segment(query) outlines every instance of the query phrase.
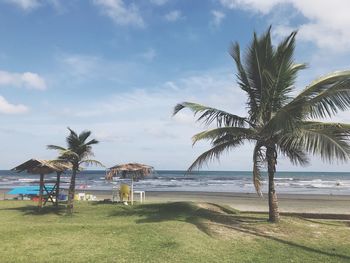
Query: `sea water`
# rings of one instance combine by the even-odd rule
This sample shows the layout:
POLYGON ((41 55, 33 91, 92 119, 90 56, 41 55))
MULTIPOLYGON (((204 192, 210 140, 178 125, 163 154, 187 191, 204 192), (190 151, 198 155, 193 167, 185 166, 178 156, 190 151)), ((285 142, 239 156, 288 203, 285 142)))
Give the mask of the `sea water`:
MULTIPOLYGON (((248 193, 254 193, 255 191, 252 179, 252 172, 248 171, 197 171, 186 175, 186 171, 168 170, 158 170, 154 175, 134 183, 135 190, 156 191, 192 191, 215 192, 248 193)), ((336 172, 277 172, 275 176, 275 182, 278 193, 305 194, 350 195, 350 173, 336 172)), ((76 188, 83 190, 111 190, 114 184, 105 180, 105 171, 86 170, 79 173, 76 182, 76 188)), ((31 175, 24 173, 15 173, 11 171, 4 170, 0 170, 0 189, 10 189, 17 186, 21 186, 30 185, 39 180, 39 175, 31 175)), ((69 184, 70 174, 62 174, 61 179, 61 187, 67 189, 69 184)), ((262 173, 263 181, 262 191, 267 192, 267 175, 262 173)), ((54 174, 45 176, 45 180, 55 180, 57 175, 54 174)))

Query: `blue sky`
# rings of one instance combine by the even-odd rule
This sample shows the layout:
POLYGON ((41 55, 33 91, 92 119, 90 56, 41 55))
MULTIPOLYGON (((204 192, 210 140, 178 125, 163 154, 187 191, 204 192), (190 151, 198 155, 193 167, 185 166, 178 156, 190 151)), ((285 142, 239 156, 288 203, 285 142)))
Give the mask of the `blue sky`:
MULTIPOLYGON (((136 161, 151 164, 158 169, 186 169, 198 154, 208 148, 208 144, 202 143, 192 149, 191 136, 204 128, 195 123, 191 114, 184 112, 175 117, 171 117, 172 108, 179 101, 194 101, 225 109, 241 115, 245 113, 245 96, 237 87, 234 76, 235 70, 233 62, 227 51, 232 41, 238 41, 244 48, 251 38, 253 31, 262 32, 272 24, 274 41, 278 41, 293 30, 299 29, 296 56, 297 62, 308 62, 310 67, 302 73, 297 81, 297 90, 301 89, 310 81, 328 72, 350 68, 350 33, 349 2, 345 0, 324 1, 278 0, 203 0, 199 1, 175 0, 141 0, 137 1, 117 0, 0 0, 0 115, 1 123, 0 132, 2 149, 0 168, 7 169, 29 158, 54 158, 56 153, 45 149, 47 144, 64 145, 68 126, 78 131, 88 129, 102 142, 94 148, 96 157, 108 166, 118 163, 136 161)), ((203 169, 222 170, 250 170, 252 165, 251 145, 246 145, 222 158, 221 163, 213 163, 203 169)), ((350 164, 326 164, 317 158, 313 158, 312 165, 306 168, 294 167, 282 158, 278 165, 279 170, 305 170, 349 171, 350 164)), ((350 116, 348 112, 335 117, 339 121, 350 122, 350 116)))

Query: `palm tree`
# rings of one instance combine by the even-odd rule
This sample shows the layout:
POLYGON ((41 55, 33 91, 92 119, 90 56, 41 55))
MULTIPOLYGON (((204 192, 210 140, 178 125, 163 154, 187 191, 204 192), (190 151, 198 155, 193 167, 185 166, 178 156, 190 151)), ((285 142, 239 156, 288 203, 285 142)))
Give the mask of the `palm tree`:
POLYGON ((48 149, 59 150, 60 154, 56 161, 57 162, 62 162, 69 163, 72 168, 72 173, 71 178, 68 195, 67 213, 72 215, 73 209, 73 205, 75 190, 76 175, 81 169, 81 164, 93 164, 103 166, 100 162, 89 158, 93 155, 92 149, 92 145, 99 143, 94 139, 87 141, 88 137, 91 135, 91 131, 82 131, 79 135, 74 131, 72 129, 68 128, 70 132, 66 139, 67 143, 67 148, 59 146, 53 145, 47 145, 48 149))
POLYGON ((231 45, 230 54, 236 63, 238 86, 247 94, 247 116, 243 117, 220 110, 195 103, 184 102, 175 106, 174 115, 184 108, 188 108, 198 116, 198 121, 207 125, 208 129, 193 136, 193 144, 201 140, 210 140, 211 148, 199 156, 189 168, 189 171, 200 167, 207 162, 220 157, 222 153, 246 142, 253 142, 255 146, 253 152, 253 179, 255 188, 258 194, 261 195, 261 168, 267 166, 268 178, 269 222, 279 222, 278 204, 274 181, 278 154, 285 156, 295 165, 305 165, 309 163, 308 154, 319 155, 323 160, 332 162, 336 160, 345 161, 349 160, 350 148, 349 142, 350 124, 321 122, 320 119, 332 116, 338 112, 350 109, 350 71, 340 71, 329 74, 314 81, 296 96, 293 96, 295 80, 299 71, 306 68, 306 64, 296 64, 293 57, 294 53, 296 32, 292 32, 289 36, 276 46, 271 45, 271 27, 259 37, 255 33, 242 62, 240 47, 237 42, 231 45), (216 128, 209 126, 216 121, 216 128))

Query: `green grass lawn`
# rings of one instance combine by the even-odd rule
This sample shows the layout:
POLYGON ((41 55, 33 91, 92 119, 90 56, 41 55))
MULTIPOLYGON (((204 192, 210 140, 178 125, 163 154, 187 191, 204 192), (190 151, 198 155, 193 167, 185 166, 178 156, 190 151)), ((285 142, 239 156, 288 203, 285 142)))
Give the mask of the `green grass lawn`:
POLYGON ((187 203, 183 202, 127 206, 111 204, 78 202, 75 207, 75 214, 71 218, 48 207, 38 214, 32 202, 20 201, 0 201, 0 262, 195 262, 350 262, 350 222, 312 220, 293 217, 283 217, 280 224, 266 223, 267 215, 241 213, 218 205, 187 203))

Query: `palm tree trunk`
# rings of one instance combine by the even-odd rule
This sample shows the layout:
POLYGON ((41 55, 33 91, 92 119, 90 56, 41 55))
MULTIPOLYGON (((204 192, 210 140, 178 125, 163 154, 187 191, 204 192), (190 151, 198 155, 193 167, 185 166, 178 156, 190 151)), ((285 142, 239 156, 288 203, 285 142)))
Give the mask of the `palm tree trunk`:
POLYGON ((274 146, 270 146, 272 147, 267 147, 266 155, 267 157, 268 167, 269 187, 268 191, 269 203, 269 221, 275 223, 279 222, 279 215, 278 206, 277 195, 275 190, 274 177, 276 169, 276 165, 277 161, 276 151, 274 146))
POLYGON ((73 212, 73 206, 75 191, 75 185, 77 169, 74 167, 73 166, 72 173, 69 189, 68 194, 67 212, 67 214, 71 215, 73 212))

